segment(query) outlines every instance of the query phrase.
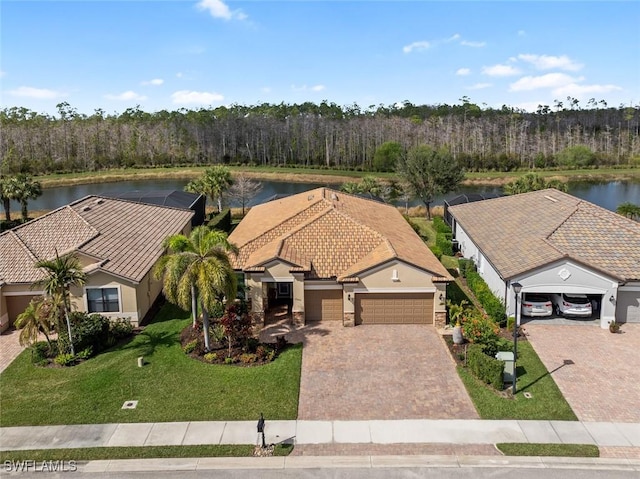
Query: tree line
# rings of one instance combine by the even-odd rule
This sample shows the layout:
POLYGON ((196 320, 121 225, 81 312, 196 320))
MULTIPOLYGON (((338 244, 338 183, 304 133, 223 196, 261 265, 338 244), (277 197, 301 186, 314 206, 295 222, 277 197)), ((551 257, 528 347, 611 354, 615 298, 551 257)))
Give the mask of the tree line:
POLYGON ((592 99, 582 107, 576 98, 550 105, 542 105, 533 113, 505 106, 500 109, 478 106, 464 96, 458 105, 414 105, 406 100, 403 104, 371 106, 364 109, 357 105, 341 106, 324 101, 320 103, 237 105, 147 113, 136 107, 112 115, 99 108, 91 115, 82 114, 66 102, 57 105, 57 115, 41 114, 19 106, 0 110, 0 157, 4 174, 91 171, 120 167, 146 167, 192 165, 235 164, 351 169, 375 171, 374 156, 380 146, 389 142, 398 143, 405 152, 425 143, 436 149, 445 148, 466 171, 509 170, 521 168, 543 168, 557 166, 559 157, 566 148, 583 147, 592 152, 592 165, 622 165, 637 164, 640 157, 640 107, 609 107, 605 102, 592 99))

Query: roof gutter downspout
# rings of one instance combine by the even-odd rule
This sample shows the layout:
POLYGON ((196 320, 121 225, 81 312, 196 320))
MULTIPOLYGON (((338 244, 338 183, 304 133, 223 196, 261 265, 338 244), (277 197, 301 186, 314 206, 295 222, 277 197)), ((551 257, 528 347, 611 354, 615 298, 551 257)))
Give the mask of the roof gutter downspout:
POLYGON ((506 309, 507 304, 508 300, 508 292, 510 289, 511 281, 509 281, 508 286, 506 282, 505 283, 505 290, 504 294, 505 302, 505 313, 508 319, 509 315, 506 309))

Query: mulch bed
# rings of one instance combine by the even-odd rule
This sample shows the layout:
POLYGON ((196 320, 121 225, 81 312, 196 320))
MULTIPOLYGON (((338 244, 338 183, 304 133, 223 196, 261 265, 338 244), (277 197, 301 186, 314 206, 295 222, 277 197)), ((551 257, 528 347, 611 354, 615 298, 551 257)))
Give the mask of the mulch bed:
POLYGON ((204 341, 201 325, 194 327, 190 324, 182 331, 180 340, 183 350, 191 343, 196 342, 195 348, 187 354, 192 358, 210 364, 228 364, 247 367, 268 364, 277 358, 280 353, 290 345, 283 336, 278 336, 276 343, 262 343, 253 337, 245 342, 233 344, 230 351, 228 345, 225 341, 219 342, 210 337, 210 354, 205 354, 204 341))

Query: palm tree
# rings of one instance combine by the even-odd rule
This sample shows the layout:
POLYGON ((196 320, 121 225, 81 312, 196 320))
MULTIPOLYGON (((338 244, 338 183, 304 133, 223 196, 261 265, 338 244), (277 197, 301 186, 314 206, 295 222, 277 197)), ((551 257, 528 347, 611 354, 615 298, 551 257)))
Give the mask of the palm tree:
POLYGON ((163 280, 163 291, 168 300, 186 310, 190 308, 194 317, 196 313, 196 298, 199 297, 203 320, 203 327, 205 350, 210 351, 209 326, 209 312, 222 297, 232 300, 237 296, 237 279, 229 258, 229 254, 237 254, 237 247, 228 241, 226 233, 203 226, 194 228, 189 237, 179 234, 168 237, 164 244, 170 249, 159 261, 154 269, 154 277, 163 280))
POLYGON ((188 191, 203 194, 209 197, 213 202, 217 203, 219 213, 222 209, 222 198, 224 194, 234 182, 230 170, 224 166, 218 165, 204 171, 203 176, 192 181, 186 185, 185 190, 188 191))
POLYGON ((10 223, 11 219, 11 214, 10 210, 11 206, 10 201, 18 198, 18 184, 15 177, 8 177, 0 175, 0 200, 2 201, 5 214, 5 220, 10 223))
POLYGON ((634 219, 636 218, 640 219, 640 206, 634 204, 630 202, 624 202, 619 205, 616 210, 617 213, 630 219, 634 219))
POLYGON ((46 277, 35 284, 43 287, 46 293, 53 301, 59 305, 61 309, 66 322, 71 354, 75 354, 72 337, 71 325, 69 315, 71 307, 69 291, 71 286, 81 287, 86 282, 86 276, 82 269, 78 257, 72 254, 59 257, 56 251, 56 258, 49 260, 41 260, 36 262, 35 266, 45 271, 46 277))
POLYGON ((16 198, 21 204, 21 208, 22 218, 25 223, 28 219, 28 202, 30 199, 34 199, 42 195, 42 189, 41 184, 30 176, 25 174, 19 174, 15 179, 16 198))
POLYGON ((15 322, 15 327, 21 330, 19 337, 19 341, 21 346, 31 345, 37 341, 39 333, 43 333, 48 343, 51 344, 49 335, 52 330, 52 323, 50 313, 51 312, 50 305, 46 300, 31 300, 25 311, 18 315, 15 322))

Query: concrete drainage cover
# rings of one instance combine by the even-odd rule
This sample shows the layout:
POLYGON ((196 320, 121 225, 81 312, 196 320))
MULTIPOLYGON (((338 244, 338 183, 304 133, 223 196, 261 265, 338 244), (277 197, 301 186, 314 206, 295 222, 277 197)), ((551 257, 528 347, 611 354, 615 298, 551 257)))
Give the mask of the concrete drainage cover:
POLYGON ((132 400, 130 401, 125 401, 121 409, 134 409, 137 407, 138 401, 136 400, 132 400))

